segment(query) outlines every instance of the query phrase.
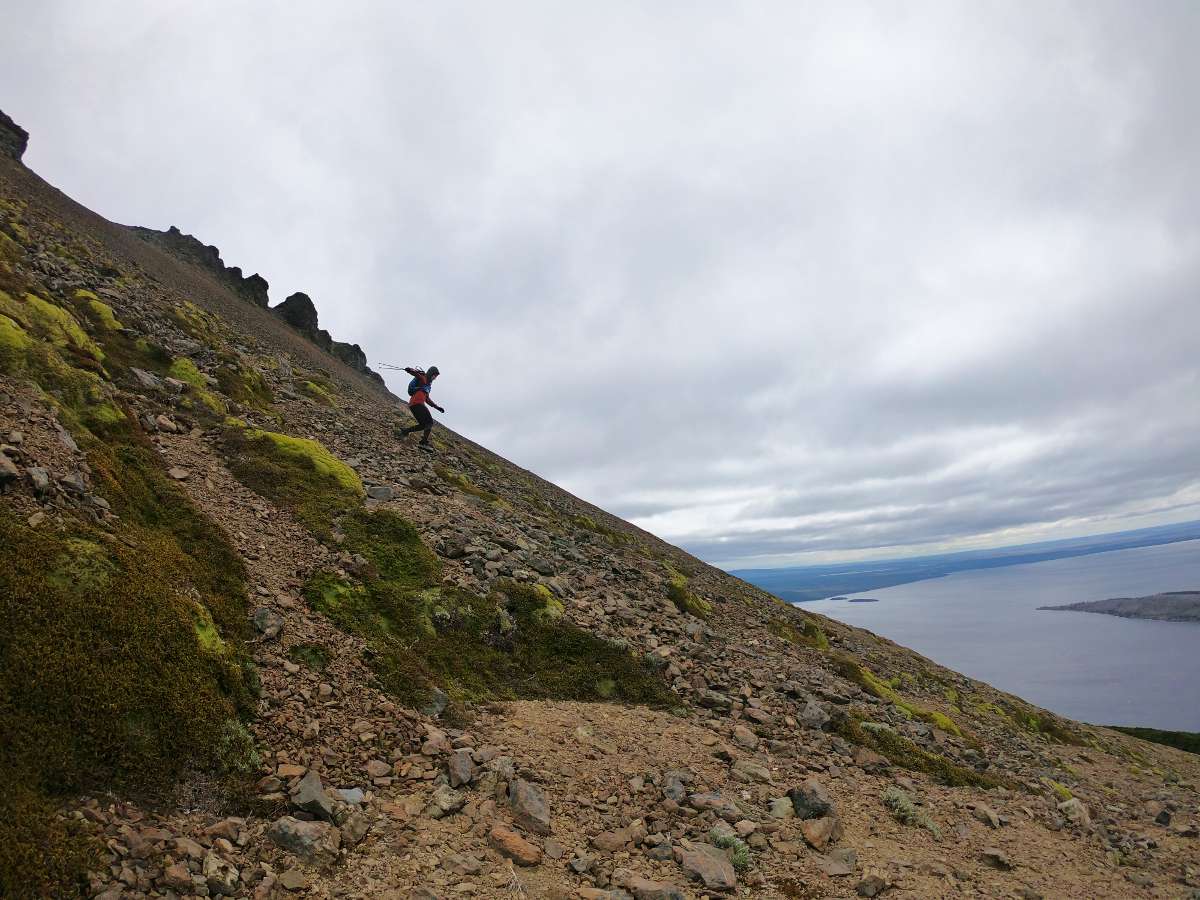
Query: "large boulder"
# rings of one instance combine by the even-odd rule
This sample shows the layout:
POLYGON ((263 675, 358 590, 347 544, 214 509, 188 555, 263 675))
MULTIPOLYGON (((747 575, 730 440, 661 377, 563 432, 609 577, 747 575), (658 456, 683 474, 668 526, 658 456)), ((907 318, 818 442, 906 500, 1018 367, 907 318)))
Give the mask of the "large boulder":
POLYGON ((302 292, 295 292, 270 310, 289 325, 304 334, 314 340, 319 329, 318 314, 315 305, 309 296, 302 292))
POLYGON ((272 824, 268 831, 268 837, 277 845, 309 863, 329 864, 335 860, 341 845, 341 834, 337 828, 325 822, 311 822, 301 821, 289 816, 284 816, 272 824))

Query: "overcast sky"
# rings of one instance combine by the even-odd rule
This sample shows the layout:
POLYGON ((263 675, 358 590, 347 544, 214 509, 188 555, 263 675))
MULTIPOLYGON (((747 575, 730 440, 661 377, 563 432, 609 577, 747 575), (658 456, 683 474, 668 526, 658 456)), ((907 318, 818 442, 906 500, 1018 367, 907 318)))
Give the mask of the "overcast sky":
POLYGON ((1200 3, 1191 2, 649 3, 65 2, 9 0, 0 37, 0 107, 32 133, 26 162, 48 180, 112 220, 163 228, 173 224, 219 246, 226 261, 269 279, 273 303, 300 289, 310 294, 335 338, 361 343, 372 361, 439 366, 446 423, 520 464, 722 566, 761 566, 1018 542, 1200 518, 1200 3))

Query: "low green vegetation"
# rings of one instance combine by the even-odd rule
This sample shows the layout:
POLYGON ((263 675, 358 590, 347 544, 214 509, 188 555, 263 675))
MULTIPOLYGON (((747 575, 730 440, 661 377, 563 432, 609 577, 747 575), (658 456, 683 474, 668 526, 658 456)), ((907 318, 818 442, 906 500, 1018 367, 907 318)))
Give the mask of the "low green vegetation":
POLYGON ((319 538, 330 539, 335 519, 344 512, 357 506, 366 493, 361 480, 355 471, 332 455, 324 446, 315 441, 272 432, 229 426, 224 431, 224 448, 231 472, 248 487, 288 509, 319 538))
POLYGON ((622 546, 634 543, 634 538, 628 534, 598 522, 591 516, 584 514, 574 516, 571 520, 576 526, 600 535, 615 546, 622 546))
POLYGON ((668 563, 665 564, 669 579, 667 591, 668 597, 681 612, 687 613, 702 619, 706 619, 711 615, 713 608, 711 603, 690 590, 688 578, 668 563))
POLYGON ((918 719, 956 736, 962 736, 963 732, 955 722, 943 713, 926 709, 903 697, 896 691, 893 685, 880 679, 866 667, 860 664, 853 658, 845 654, 836 654, 833 658, 833 668, 840 675, 857 684, 871 695, 891 703, 907 717, 918 719))
POLYGON ((252 711, 252 696, 242 644, 246 631, 246 589, 243 565, 223 535, 166 476, 153 450, 131 444, 103 444, 89 440, 89 457, 99 487, 121 518, 116 538, 80 523, 63 532, 47 528, 31 529, 7 513, 0 513, 0 734, 0 782, 16 789, 0 792, 0 895, 18 896, 35 882, 35 893, 58 896, 75 890, 92 856, 70 824, 54 817, 55 803, 77 792, 97 788, 159 794, 191 770, 208 770, 239 778, 258 766, 253 744, 239 719, 252 711))
POLYGON ((793 644, 806 646, 821 650, 828 650, 830 646, 827 636, 815 620, 805 616, 803 623, 798 629, 794 623, 782 619, 773 621, 769 624, 768 629, 771 633, 793 644))
POLYGON ((744 874, 753 866, 753 858, 749 847, 744 841, 735 835, 713 829, 709 833, 709 839, 713 846, 729 852, 729 858, 732 865, 739 874, 744 874))
POLYGON ((323 405, 330 406, 336 405, 332 393, 327 388, 316 382, 311 380, 302 382, 301 388, 306 395, 323 405))
POLYGON ((490 503, 501 504, 505 502, 497 495, 474 484, 466 475, 454 471, 442 466, 437 466, 434 471, 442 480, 464 493, 477 497, 490 503))
POLYGON ((1175 731, 1167 731, 1148 728, 1124 726, 1109 726, 1113 730, 1147 741, 1171 747, 1195 754, 1200 754, 1200 734, 1196 733, 1175 731))
POLYGON ((327 649, 319 644, 296 644, 288 650, 288 658, 293 662, 319 672, 323 672, 329 664, 329 655, 327 649))
POLYGON ((256 370, 240 363, 234 361, 221 365, 216 371, 215 376, 221 391, 233 401, 243 406, 263 411, 269 411, 274 401, 273 393, 262 374, 256 370))
POLYGON ((831 730, 849 742, 875 751, 897 766, 927 774, 940 783, 950 786, 965 786, 994 787, 1003 783, 997 777, 960 766, 940 755, 926 751, 888 727, 865 721, 861 712, 853 709, 850 714, 837 716, 831 724, 831 730))
POLYGON ((561 603, 543 587, 504 581, 486 598, 441 584, 441 562, 421 541, 414 527, 393 512, 356 510, 342 521, 346 551, 363 555, 370 566, 357 580, 326 573, 315 576, 306 587, 307 600, 342 629, 366 638, 371 647, 370 662, 385 690, 408 704, 421 704, 436 687, 446 691, 456 706, 489 699, 544 698, 667 704, 673 696, 652 668, 626 651, 563 620, 561 603))
POLYGON ((882 797, 883 802, 896 820, 905 825, 922 828, 930 832, 937 840, 942 836, 939 827, 935 824, 926 811, 917 806, 905 791, 896 786, 890 786, 884 793, 882 797))

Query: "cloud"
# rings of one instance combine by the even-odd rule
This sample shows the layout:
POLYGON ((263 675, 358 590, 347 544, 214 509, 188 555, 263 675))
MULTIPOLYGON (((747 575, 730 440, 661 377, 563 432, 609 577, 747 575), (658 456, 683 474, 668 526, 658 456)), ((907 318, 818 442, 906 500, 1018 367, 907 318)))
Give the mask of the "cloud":
POLYGON ((305 289, 335 336, 360 342, 374 361, 438 363, 448 423, 521 464, 717 563, 750 565, 1054 536, 1200 517, 1198 417, 1200 289, 1200 95, 1200 10, 1193 4, 1055 3, 1021 9, 1000 4, 660 5, 265 3, 165 4, 125 0, 98 7, 64 2, 25 4, 0 40, 6 110, 33 133, 27 162, 51 181, 111 219, 161 227, 174 223, 220 246, 226 260, 269 278, 274 299, 305 289))

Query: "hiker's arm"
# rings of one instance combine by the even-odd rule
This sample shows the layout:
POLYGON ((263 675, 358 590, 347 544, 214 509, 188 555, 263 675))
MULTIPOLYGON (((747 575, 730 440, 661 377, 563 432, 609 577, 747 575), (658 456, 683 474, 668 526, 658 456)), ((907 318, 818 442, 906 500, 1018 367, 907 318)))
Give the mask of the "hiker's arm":
POLYGON ((440 412, 444 414, 445 412, 445 408, 435 403, 431 399, 427 399, 427 403, 432 406, 440 412))
POLYGON ((422 374, 421 372, 411 367, 404 367, 404 371, 412 376, 416 377, 422 374))

